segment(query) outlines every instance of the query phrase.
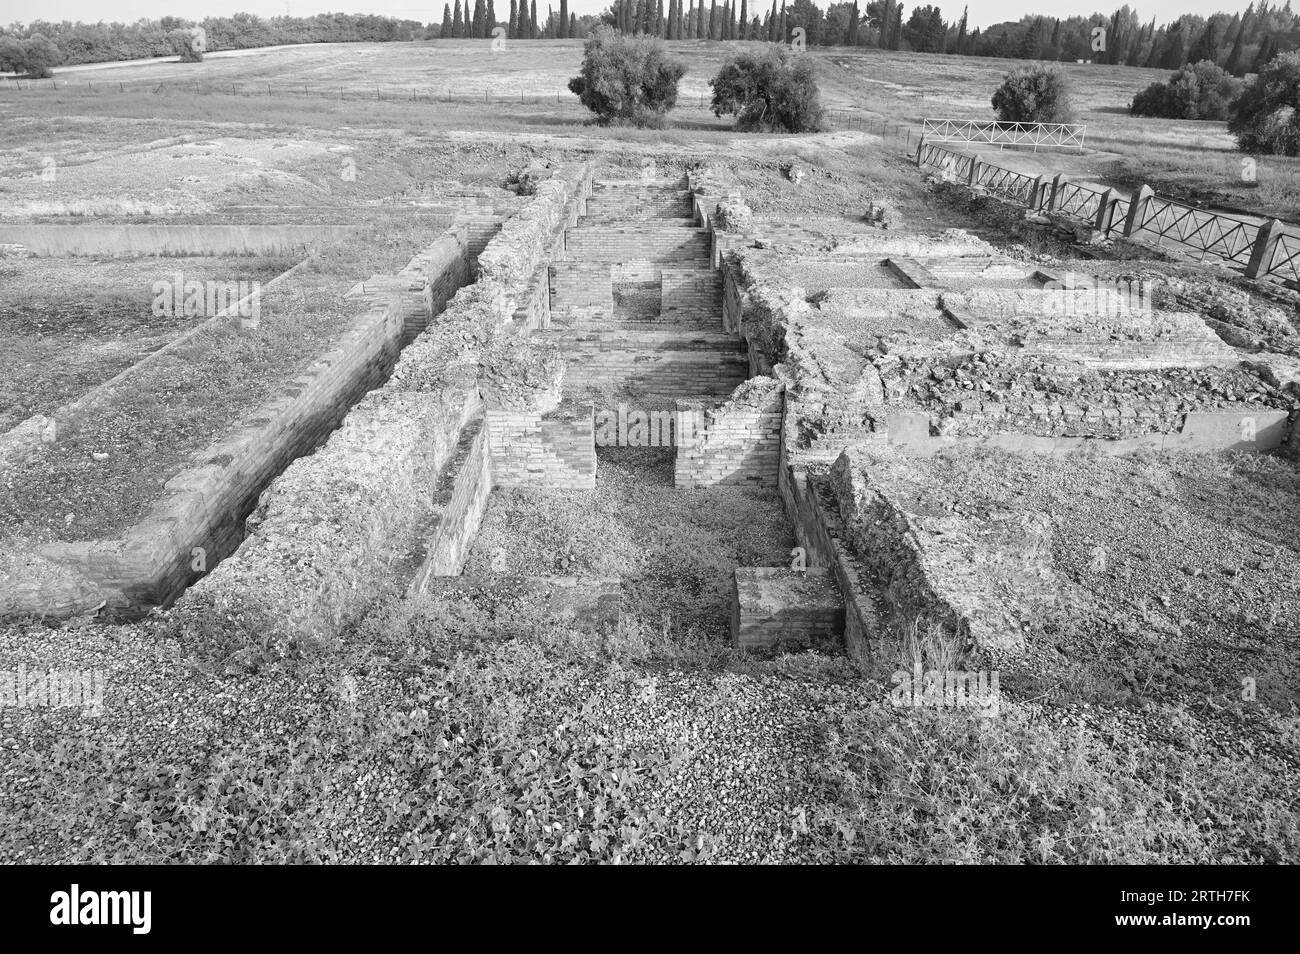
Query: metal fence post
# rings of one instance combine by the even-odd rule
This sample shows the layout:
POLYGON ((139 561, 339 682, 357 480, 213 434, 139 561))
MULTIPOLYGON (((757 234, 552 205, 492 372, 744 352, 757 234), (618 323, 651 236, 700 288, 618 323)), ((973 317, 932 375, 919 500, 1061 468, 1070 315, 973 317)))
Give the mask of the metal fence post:
POLYGON ((1052 181, 1050 194, 1047 205, 1047 210, 1052 211, 1057 207, 1057 203, 1063 178, 1063 174, 1057 174, 1052 181))
POLYGON ((1284 231, 1285 227, 1281 221, 1275 218, 1268 221, 1260 230, 1252 250, 1250 259, 1245 272, 1247 278, 1258 278, 1262 275, 1267 275, 1274 247, 1280 234, 1284 231))
POLYGON ((1128 214, 1124 225, 1123 236, 1130 236, 1141 227, 1145 220, 1148 204, 1155 193, 1150 186, 1144 184, 1132 198, 1128 214))

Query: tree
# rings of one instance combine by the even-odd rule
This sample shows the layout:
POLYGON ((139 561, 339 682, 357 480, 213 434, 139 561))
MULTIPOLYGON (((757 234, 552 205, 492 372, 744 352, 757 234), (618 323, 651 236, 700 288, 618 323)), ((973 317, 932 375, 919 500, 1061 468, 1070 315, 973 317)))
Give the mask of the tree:
POLYGON ((1292 51, 1279 55, 1261 69, 1234 103, 1228 129, 1236 136, 1239 149, 1248 152, 1295 156, 1300 155, 1300 88, 1300 51, 1292 51))
POLYGON ((536 0, 530 0, 529 9, 529 31, 528 38, 536 40, 539 36, 539 31, 537 15, 536 0))
MULTIPOLYGON (((444 9, 443 18, 439 34, 439 38, 448 38, 452 36, 452 16, 449 4, 444 4, 444 9)), ((513 5, 516 0, 511 0, 512 4, 512 21, 513 19, 513 5)))
POLYGON ((712 108, 715 115, 736 115, 736 127, 741 130, 801 133, 819 131, 823 126, 824 110, 821 104, 811 57, 792 54, 785 46, 773 45, 759 53, 744 51, 730 58, 710 82, 713 91, 712 108))
POLYGON ((685 66, 668 55, 665 44, 655 36, 632 37, 619 34, 603 24, 586 40, 581 74, 569 80, 569 88, 586 108, 595 113, 601 123, 630 123, 637 126, 661 127, 666 113, 675 106, 680 78, 685 72, 685 66))
POLYGON ((200 29, 195 28, 177 28, 168 32, 167 38, 172 50, 179 56, 181 62, 202 62, 204 54, 203 42, 200 29))
POLYGON ((26 55, 24 43, 16 37, 6 36, 0 36, 0 72, 22 73, 26 72, 26 55))
POLYGON ((915 7, 903 31, 903 36, 916 52, 942 52, 946 33, 946 25, 942 18, 942 11, 937 7, 928 5, 924 7, 915 7))
POLYGON ((23 43, 24 66, 28 75, 38 78, 48 78, 53 76, 53 67, 63 61, 62 54, 56 45, 41 33, 35 33, 23 43))
POLYGON ((1068 81, 1064 72, 1054 65, 1035 65, 1018 67, 1009 72, 991 100, 999 120, 1007 122, 1063 123, 1071 121, 1073 112, 1070 102, 1068 81))
POLYGON ((455 0, 452 34, 454 38, 462 38, 464 35, 464 26, 461 9, 461 0, 455 0))
POLYGON ((1253 9, 1253 4, 1244 14, 1238 29, 1225 65, 1225 69, 1234 76, 1243 76, 1245 71, 1245 42, 1250 28, 1253 9))
POLYGON ((1216 62, 1219 40, 1216 23, 1211 19, 1204 30, 1193 45, 1187 56, 1188 63, 1199 63, 1203 61, 1216 62))
MULTIPOLYGON (((966 46, 968 23, 968 6, 964 6, 962 15, 959 25, 957 35, 955 52, 963 55, 966 51, 966 46)), ((1057 29, 1059 32, 1059 20, 1057 23, 1057 29)))
POLYGON ((772 9, 769 16, 768 29, 768 37, 769 42, 776 42, 778 39, 778 31, 779 27, 778 23, 777 0, 773 0, 772 9))
POLYGON ((1178 70, 1185 64, 1186 58, 1185 44, 1182 19, 1179 19, 1169 30, 1166 36, 1159 62, 1160 67, 1169 70, 1178 70))
POLYGON ((747 4, 747 0, 741 0, 739 12, 739 20, 737 28, 738 32, 733 31, 733 39, 745 39, 744 34, 749 22, 747 4))
POLYGON ((1242 83, 1210 60, 1203 60, 1177 71, 1167 82, 1152 84, 1134 97, 1129 111, 1135 115, 1202 120, 1223 120, 1229 117, 1231 104, 1241 92, 1242 83))
POLYGON ((570 14, 568 8, 568 0, 561 0, 560 5, 559 21, 557 35, 560 38, 568 38, 570 35, 569 27, 570 21, 570 14))
POLYGON ((1277 47, 1276 42, 1271 35, 1266 35, 1260 47, 1252 67, 1251 71, 1257 74, 1262 73, 1266 66, 1273 61, 1277 54, 1277 47))

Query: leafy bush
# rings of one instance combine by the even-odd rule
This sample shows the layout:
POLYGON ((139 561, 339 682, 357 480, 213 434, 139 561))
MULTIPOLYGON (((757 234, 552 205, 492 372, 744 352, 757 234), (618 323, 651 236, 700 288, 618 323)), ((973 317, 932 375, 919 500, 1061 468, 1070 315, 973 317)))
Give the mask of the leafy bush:
POLYGON ((0 37, 0 72, 15 73, 23 72, 25 68, 25 52, 23 42, 15 37, 0 37))
POLYGON ((762 53, 743 52, 729 59, 709 83, 713 89, 712 108, 715 115, 735 114, 737 128, 746 131, 788 132, 794 133, 815 132, 823 128, 824 110, 821 104, 811 58, 792 54, 783 46, 771 45, 762 53))
POLYGON ((50 78, 53 74, 53 67, 63 61, 63 55, 57 46, 42 34, 36 33, 30 39, 22 40, 10 37, 0 38, 0 72, 24 73, 37 78, 50 78))
POLYGON ((1072 121, 1073 116, 1068 79, 1063 72, 1055 66, 1036 64, 1012 69, 992 98, 992 104, 999 120, 1006 122, 1063 123, 1072 121))
POLYGON ((1239 147, 1242 151, 1293 156, 1300 155, 1300 85, 1300 50, 1279 55, 1260 71, 1235 102, 1228 128, 1237 138, 1239 147))
POLYGON ((1243 83, 1210 60, 1204 60, 1185 67, 1172 75, 1168 81, 1154 83, 1136 95, 1131 103, 1130 112, 1135 115, 1180 119, 1209 120, 1224 120, 1229 117, 1231 104, 1241 93, 1243 83))
POLYGON ((635 37, 618 34, 607 26, 601 26, 586 40, 581 74, 569 80, 569 89, 577 95, 584 106, 596 114, 602 124, 629 123, 638 126, 662 127, 664 114, 676 105, 679 80, 685 71, 685 65, 667 55, 665 44, 656 37, 646 36, 635 37))
POLYGON ((168 32, 168 41, 173 51, 179 55, 181 62, 202 62, 204 58, 205 43, 201 31, 194 29, 179 28, 168 32))

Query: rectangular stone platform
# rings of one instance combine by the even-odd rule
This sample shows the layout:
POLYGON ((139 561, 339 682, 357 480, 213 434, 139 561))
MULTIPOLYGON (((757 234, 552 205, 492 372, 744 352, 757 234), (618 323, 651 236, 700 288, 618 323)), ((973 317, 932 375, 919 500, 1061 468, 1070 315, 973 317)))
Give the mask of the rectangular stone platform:
POLYGON ((731 622, 732 643, 739 648, 768 649, 817 649, 829 652, 843 652, 845 610, 838 586, 829 568, 811 567, 801 571, 782 567, 742 567, 735 570, 731 622))

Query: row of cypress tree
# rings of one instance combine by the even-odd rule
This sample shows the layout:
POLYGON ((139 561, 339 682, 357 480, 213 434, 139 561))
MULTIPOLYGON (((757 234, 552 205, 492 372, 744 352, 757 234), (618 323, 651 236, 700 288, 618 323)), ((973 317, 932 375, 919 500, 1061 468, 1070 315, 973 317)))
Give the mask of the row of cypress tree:
MULTIPOLYGON (((547 21, 539 23, 536 0, 510 0, 510 14, 506 29, 507 38, 515 39, 566 38, 577 34, 576 16, 568 12, 568 0, 561 0, 558 17, 549 7, 547 21)), ((454 5, 445 3, 440 33, 440 38, 490 38, 498 25, 493 0, 475 0, 472 13, 469 8, 469 0, 465 0, 464 12, 460 0, 455 0, 454 5)))

